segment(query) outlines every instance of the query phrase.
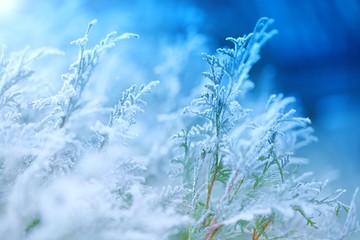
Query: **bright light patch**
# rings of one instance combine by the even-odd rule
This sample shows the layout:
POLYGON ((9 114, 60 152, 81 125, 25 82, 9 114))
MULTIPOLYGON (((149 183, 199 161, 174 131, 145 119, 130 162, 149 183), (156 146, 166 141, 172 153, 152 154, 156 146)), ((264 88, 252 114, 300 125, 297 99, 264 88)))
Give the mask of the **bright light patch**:
POLYGON ((2 18, 10 16, 15 12, 18 6, 18 1, 16 0, 0 0, 0 18, 2 18))

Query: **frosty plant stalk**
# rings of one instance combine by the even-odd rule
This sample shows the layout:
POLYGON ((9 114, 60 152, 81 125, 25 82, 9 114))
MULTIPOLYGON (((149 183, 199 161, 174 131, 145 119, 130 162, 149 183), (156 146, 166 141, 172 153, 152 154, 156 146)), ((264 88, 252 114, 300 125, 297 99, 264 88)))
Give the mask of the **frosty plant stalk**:
POLYGON ((255 111, 246 107, 251 105, 246 95, 255 85, 249 78, 250 69, 260 58, 260 49, 278 31, 270 29, 273 19, 261 18, 252 33, 238 38, 226 38, 232 46, 218 49, 215 55, 202 54, 209 70, 203 73, 205 82, 184 112, 164 113, 160 117, 173 120, 166 123, 176 134, 155 121, 159 112, 152 109, 148 104, 160 108, 174 97, 151 94, 162 84, 158 81, 131 87, 120 93, 114 107, 108 107, 99 101, 98 92, 88 89, 100 60, 105 61, 104 52, 115 47, 122 40, 139 36, 129 33, 119 35, 113 31, 92 48, 88 49, 88 41, 96 20, 90 23, 83 36, 71 43, 79 47, 78 58, 62 76, 62 86, 54 91, 47 91, 49 82, 38 79, 31 63, 44 55, 61 53, 53 49, 44 48, 32 51, 28 49, 8 55, 2 46, 0 61, 0 239, 15 240, 81 239, 98 240, 152 240, 173 239, 190 240, 241 239, 252 240, 273 239, 336 240, 345 239, 359 231, 355 205, 356 189, 351 204, 347 205, 338 200, 345 190, 340 189, 332 193, 324 189, 327 183, 313 180, 312 174, 300 171, 301 162, 294 156, 297 149, 315 140, 309 119, 299 117, 291 106, 295 99, 281 94, 270 96, 267 102, 257 101, 255 111), (152 126, 138 138, 134 125, 152 126), (150 132, 151 128, 165 141, 159 140, 150 132), (141 114, 145 109, 149 115, 145 120, 141 114), (156 176, 149 175, 152 170, 156 176))
POLYGON ((337 225, 337 216, 340 209, 345 209, 352 221, 346 221, 344 229, 348 229, 350 233, 357 231, 358 226, 354 218, 355 205, 347 206, 337 199, 344 192, 340 190, 323 198, 322 191, 326 183, 310 181, 308 173, 298 175, 299 164, 293 154, 295 150, 314 140, 309 118, 296 117, 295 110, 288 107, 295 99, 276 95, 270 97, 263 112, 254 112, 246 108, 246 94, 254 85, 249 78, 249 73, 252 67, 260 58, 260 49, 277 31, 268 29, 274 20, 263 18, 257 22, 253 33, 239 38, 226 38, 233 44, 233 48, 219 48, 216 56, 204 54, 204 59, 208 64, 211 71, 203 73, 207 81, 199 98, 194 99, 184 112, 194 116, 195 125, 184 124, 187 129, 174 136, 185 150, 183 157, 177 156, 174 163, 182 166, 183 176, 195 176, 191 179, 182 179, 186 186, 192 186, 191 193, 186 197, 196 223, 182 235, 186 239, 284 239, 345 239, 344 230, 335 233, 333 226, 337 225))

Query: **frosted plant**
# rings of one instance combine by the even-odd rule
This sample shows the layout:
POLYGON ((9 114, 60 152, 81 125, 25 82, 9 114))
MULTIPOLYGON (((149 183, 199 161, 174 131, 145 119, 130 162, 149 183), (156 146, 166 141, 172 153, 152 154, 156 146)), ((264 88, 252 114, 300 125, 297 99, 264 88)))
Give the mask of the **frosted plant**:
MULTIPOLYGON (((32 51, 28 49, 8 56, 3 46, 0 59, 0 239, 18 240, 77 239, 123 239, 127 240, 196 239, 345 239, 359 230, 355 204, 356 191, 349 206, 338 200, 345 190, 328 193, 324 189, 327 183, 313 180, 311 173, 302 173, 299 169, 302 161, 293 154, 297 149, 315 140, 309 119, 298 117, 291 107, 294 98, 273 94, 260 112, 247 108, 246 93, 255 86, 248 76, 251 68, 260 58, 260 47, 277 32, 269 29, 272 19, 262 18, 257 24, 253 33, 239 38, 228 38, 234 47, 218 49, 217 56, 203 55, 211 70, 203 74, 207 81, 202 89, 203 93, 192 101, 181 116, 176 113, 161 118, 172 120, 173 128, 182 129, 159 151, 154 151, 145 156, 139 156, 137 142, 143 142, 159 149, 165 133, 163 125, 154 126, 154 132, 162 131, 159 142, 150 134, 138 140, 134 128, 139 113, 145 110, 147 97, 160 82, 154 81, 139 86, 133 85, 121 93, 116 104, 110 108, 101 103, 100 96, 91 96, 90 101, 85 97, 94 72, 105 50, 113 48, 118 41, 138 36, 130 33, 118 35, 114 32, 109 34, 93 48, 87 49, 90 32, 96 21, 90 23, 84 36, 72 42, 80 48, 78 58, 70 67, 70 71, 62 76, 62 86, 53 95, 41 90, 45 83, 37 78, 31 63, 44 55, 61 53, 49 47, 32 51), (152 166, 169 160, 172 154, 171 178, 156 175, 151 182, 147 168, 157 169, 165 166, 152 166), (341 217, 346 215, 344 223, 340 224, 341 217)), ((159 74, 182 76, 180 68, 172 69, 174 62, 166 62, 159 74)), ((180 95, 178 85, 171 93, 159 97, 160 101, 172 100, 180 95)), ((180 55, 183 61, 192 51, 194 42, 190 43, 188 51, 180 55)), ((170 103, 158 104, 172 110, 175 105, 170 103)), ((145 126, 155 125, 148 122, 145 126)))
POLYGON ((80 102, 82 94, 98 62, 101 55, 106 49, 114 47, 116 42, 122 39, 137 37, 137 35, 128 33, 118 36, 116 32, 109 33, 100 43, 90 50, 85 49, 88 41, 88 37, 91 29, 96 22, 94 19, 89 25, 84 36, 71 43, 79 46, 79 59, 74 63, 70 67, 71 72, 63 75, 62 77, 64 82, 60 91, 54 96, 44 99, 40 99, 36 100, 32 103, 35 108, 43 108, 49 106, 53 106, 53 109, 50 115, 43 119, 43 122, 49 121, 49 118, 55 118, 53 125, 56 127, 62 128, 71 116, 73 112, 82 107, 80 102))
POLYGON ((27 107, 24 103, 27 95, 33 94, 33 90, 40 86, 34 81, 32 81, 32 76, 34 72, 31 68, 31 64, 39 58, 45 55, 58 53, 60 52, 49 48, 44 48, 31 51, 28 49, 7 55, 5 46, 3 46, 1 51, 0 62, 0 132, 1 136, 0 141, 0 183, 1 187, 0 192, 0 206, 2 206, 5 196, 9 190, 9 186, 13 184, 18 174, 24 170, 32 160, 36 151, 33 142, 36 138, 33 124, 22 124, 28 120, 27 111, 27 107))
POLYGON ((339 197, 345 190, 339 190, 327 196, 322 192, 326 183, 313 181, 308 173, 298 174, 299 161, 293 155, 295 150, 314 140, 309 119, 297 117, 289 105, 295 99, 276 95, 271 96, 263 112, 254 113, 242 106, 241 101, 248 90, 255 86, 249 79, 249 70, 260 58, 259 52, 262 45, 275 34, 276 30, 267 30, 274 20, 262 18, 257 23, 253 33, 239 38, 227 38, 233 44, 233 48, 218 48, 218 56, 203 55, 211 70, 203 74, 207 81, 204 92, 185 109, 185 113, 194 115, 197 123, 189 125, 174 137, 179 143, 184 152, 173 159, 175 171, 182 180, 183 186, 192 191, 186 198, 190 209, 189 213, 197 222, 186 229, 180 235, 185 239, 317 239, 341 239, 357 230, 353 203, 350 207, 339 201, 339 197), (337 216, 341 210, 349 211, 348 218, 342 230, 337 229, 339 220, 337 216))
POLYGON ((134 240, 167 238, 176 232, 176 228, 190 222, 189 218, 178 214, 173 206, 174 200, 168 196, 178 195, 183 196, 178 188, 164 190, 145 187, 142 175, 146 168, 141 161, 131 156, 126 146, 127 141, 134 136, 131 132, 131 127, 135 122, 136 113, 142 110, 146 103, 143 99, 158 84, 158 80, 139 87, 133 86, 124 92, 116 105, 111 109, 98 106, 98 102, 85 102, 82 96, 103 52, 107 49, 115 46, 116 42, 122 39, 138 36, 133 34, 118 35, 114 32, 109 34, 100 43, 90 50, 86 48, 90 31, 96 21, 92 21, 83 37, 73 42, 80 47, 78 60, 70 66, 70 72, 62 76, 63 84, 60 90, 53 96, 38 98, 36 92, 31 93, 35 99, 20 98, 22 91, 26 91, 34 72, 28 67, 29 63, 44 53, 55 52, 51 49, 38 50, 29 54, 13 55, 9 60, 5 58, 4 48, 1 57, 1 108, 3 121, 0 126, 1 133, 0 178, 1 183, 0 192, 0 239, 116 239, 121 238, 134 240), (94 124, 91 114, 108 114, 108 123, 102 123, 100 119, 94 124), (153 223, 155 218, 161 221, 153 223), (77 122, 81 120, 81 128, 77 122))

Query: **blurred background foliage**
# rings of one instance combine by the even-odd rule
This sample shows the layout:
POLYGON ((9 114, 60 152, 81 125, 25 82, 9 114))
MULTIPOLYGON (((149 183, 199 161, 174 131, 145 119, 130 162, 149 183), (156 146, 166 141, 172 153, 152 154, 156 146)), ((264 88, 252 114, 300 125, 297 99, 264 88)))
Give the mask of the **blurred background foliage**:
MULTIPOLYGON (((107 33, 114 30, 120 32, 133 32, 141 35, 141 39, 121 43, 116 52, 107 55, 108 60, 94 76, 100 80, 93 84, 92 89, 111 99, 133 83, 142 83, 157 79, 162 81, 163 89, 159 89, 175 99, 173 106, 167 106, 169 112, 183 105, 181 101, 189 102, 191 90, 201 82, 201 72, 205 70, 205 66, 201 59, 201 52, 214 53, 214 49, 229 44, 224 40, 228 36, 241 36, 252 31, 253 26, 260 17, 266 16, 275 19, 274 27, 280 31, 263 49, 261 61, 256 65, 251 74, 253 80, 258 86, 252 94, 254 98, 267 94, 280 92, 297 97, 301 115, 311 117, 319 141, 304 149, 300 155, 311 159, 308 168, 316 172, 318 177, 334 179, 333 187, 346 187, 351 193, 360 183, 360 0, 299 1, 283 0, 274 1, 252 0, 205 0, 109 0, 105 1, 87 0, 68 1, 22 0, 0 0, 0 42, 8 45, 8 51, 20 50, 28 46, 35 48, 45 46, 55 47, 65 52, 66 56, 57 56, 40 61, 37 66, 38 72, 52 84, 54 91, 61 85, 60 75, 74 59, 77 49, 69 43, 83 34, 89 21, 95 18, 99 20, 89 44, 94 44, 107 33)), ((156 99, 161 103, 161 93, 156 99)), ((347 201, 352 196, 349 192, 347 201)))

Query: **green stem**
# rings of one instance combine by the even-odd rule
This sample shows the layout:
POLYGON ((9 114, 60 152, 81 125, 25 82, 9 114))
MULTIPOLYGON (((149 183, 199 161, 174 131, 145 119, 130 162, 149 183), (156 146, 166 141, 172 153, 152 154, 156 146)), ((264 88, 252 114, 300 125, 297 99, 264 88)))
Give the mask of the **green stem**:
POLYGON ((213 187, 213 186, 215 182, 217 173, 219 169, 220 168, 218 164, 218 160, 219 156, 218 155, 218 151, 216 154, 216 166, 210 183, 208 187, 208 192, 206 202, 205 208, 208 209, 209 207, 210 200, 213 187))
POLYGON ((219 159, 219 150, 220 132, 220 123, 219 125, 220 119, 220 114, 217 114, 216 117, 216 140, 215 159, 215 167, 214 172, 211 179, 210 183, 208 186, 208 190, 206 202, 205 209, 209 209, 209 206, 212 192, 213 186, 215 182, 217 174, 220 168, 219 159))

